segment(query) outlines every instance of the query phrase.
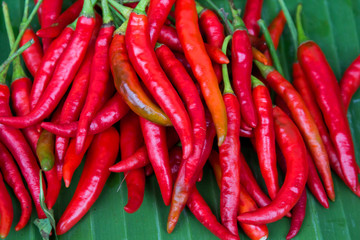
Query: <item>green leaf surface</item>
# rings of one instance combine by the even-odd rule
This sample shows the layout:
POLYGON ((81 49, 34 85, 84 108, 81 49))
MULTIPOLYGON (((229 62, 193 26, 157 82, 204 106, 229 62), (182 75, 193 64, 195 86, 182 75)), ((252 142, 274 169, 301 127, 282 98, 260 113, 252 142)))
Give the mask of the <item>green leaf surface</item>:
MULTIPOLYGON (((123 208, 127 202, 127 189, 124 182, 118 192, 117 190, 123 179, 123 174, 112 174, 109 179, 100 197, 83 219, 69 232, 59 237, 59 240, 80 240, 97 239, 101 240, 120 239, 169 239, 173 240, 192 239, 200 240, 217 239, 206 228, 201 225, 189 211, 185 210, 181 216, 178 224, 172 234, 166 233, 166 223, 169 207, 164 206, 155 176, 147 178, 144 202, 141 207, 136 213, 130 214, 126 213, 123 208)), ((347 66, 359 55, 360 23, 360 0, 285 0, 291 13, 294 14, 297 3, 303 2, 303 22, 306 33, 310 39, 315 40, 323 50, 339 80, 347 66)), ((295 239, 324 239, 328 240, 347 239, 359 239, 360 214, 359 213, 360 199, 353 194, 334 173, 334 180, 336 195, 336 201, 330 203, 330 209, 323 209, 312 195, 308 193, 307 213, 301 231, 295 239)), ((219 192, 210 167, 205 165, 203 181, 198 184, 198 189, 208 203, 215 215, 219 218, 219 192)), ((26 240, 41 239, 39 232, 33 222, 36 217, 35 210, 27 226, 17 233, 13 229, 20 216, 20 205, 12 193, 14 209, 14 220, 12 229, 7 239, 26 240)), ((349 109, 348 115, 355 146, 356 156, 359 163, 360 155, 360 124, 356 122, 360 117, 360 90, 355 95, 349 109)), ((281 63, 286 77, 291 76, 291 68, 295 53, 291 41, 290 33, 286 26, 278 51, 281 63)), ((58 220, 69 202, 74 192, 82 170, 82 165, 76 172, 69 190, 63 186, 58 201, 54 207, 55 220, 58 220)), ((250 144, 247 140, 242 140, 242 150, 260 184, 264 188, 265 184, 261 178, 255 153, 250 144)), ((285 239, 290 223, 289 219, 285 218, 277 222, 268 225, 270 234, 268 239, 285 239)), ((14 31, 18 32, 23 6, 23 0, 5 0, 9 6, 14 31)), ((262 17, 267 24, 275 17, 280 8, 277 0, 265 0, 262 17)), ((0 60, 6 60, 9 50, 2 13, 0 13, 0 60)), ((219 6, 229 12, 227 1, 212 0, 219 6)), ((235 1, 237 7, 243 8, 245 0, 235 1)), ((37 19, 31 24, 35 30, 39 27, 37 19)), ((69 6, 72 1, 64 0, 64 6, 69 6)), ((240 231, 240 239, 248 239, 244 234, 240 231)))

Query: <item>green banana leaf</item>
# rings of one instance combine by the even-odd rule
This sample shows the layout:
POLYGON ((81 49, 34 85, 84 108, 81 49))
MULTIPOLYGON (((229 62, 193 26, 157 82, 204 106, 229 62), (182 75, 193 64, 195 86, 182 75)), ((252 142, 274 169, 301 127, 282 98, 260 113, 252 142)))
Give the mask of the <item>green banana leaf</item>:
MULTIPOLYGON (((144 201, 141 207, 136 213, 130 214, 126 213, 123 208, 127 202, 127 190, 122 174, 112 174, 109 179, 100 197, 83 219, 67 233, 58 237, 59 240, 118 239, 210 239, 217 239, 206 228, 201 225, 187 209, 182 214, 174 231, 171 235, 166 232, 166 223, 169 207, 164 206, 155 176, 147 178, 144 201)), ((293 15, 297 3, 303 2, 303 23, 307 35, 321 46, 338 79, 340 79, 347 66, 359 55, 360 19, 360 0, 287 0, 286 3, 293 15)), ((301 230, 295 239, 359 239, 360 216, 359 211, 360 201, 334 173, 334 181, 336 193, 336 201, 330 203, 330 209, 324 209, 309 192, 305 219, 301 230)), ((219 191, 210 168, 207 164, 204 169, 203 181, 198 183, 197 187, 217 217, 219 217, 219 191)), ((14 209, 14 220, 11 232, 7 238, 19 240, 41 239, 39 232, 33 223, 36 217, 35 210, 32 215, 31 222, 22 230, 16 233, 13 229, 19 219, 20 213, 19 203, 11 192, 14 209)), ((355 146, 356 156, 359 163, 360 157, 360 126, 355 119, 360 119, 360 90, 355 95, 349 109, 348 116, 355 146)), ((287 77, 291 77, 291 66, 294 60, 294 50, 291 40, 289 31, 286 27, 280 43, 278 52, 287 77)), ((76 172, 72 183, 69 189, 63 187, 58 200, 54 208, 55 219, 58 220, 72 197, 82 170, 82 165, 76 172)), ((242 150, 255 174, 264 190, 264 183, 261 177, 255 153, 250 144, 247 140, 242 140, 242 150)), ((269 224, 269 239, 284 239, 290 226, 290 219, 285 218, 275 223, 269 224)), ((24 0, 5 0, 9 5, 14 31, 17 32, 23 10, 24 0)), ((262 17, 268 24, 276 15, 280 9, 277 0, 265 0, 262 17)), ((0 57, 1 61, 5 59, 9 51, 5 28, 2 13, 0 13, 0 40, 1 46, 0 57)), ((227 1, 213 0, 218 6, 224 7, 229 12, 227 1)), ((245 0, 235 1, 237 7, 243 8, 245 0)), ((39 23, 35 19, 32 24, 33 29, 39 29, 39 23)), ((64 0, 64 8, 70 5, 72 1, 64 0)), ((248 239, 240 229, 240 239, 248 239)))

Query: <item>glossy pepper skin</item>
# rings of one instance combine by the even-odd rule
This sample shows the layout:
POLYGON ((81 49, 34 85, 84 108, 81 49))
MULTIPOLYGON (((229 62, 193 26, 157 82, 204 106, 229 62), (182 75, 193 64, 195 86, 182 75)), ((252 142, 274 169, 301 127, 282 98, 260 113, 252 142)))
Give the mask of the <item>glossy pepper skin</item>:
POLYGON ((279 189, 278 177, 276 161, 275 134, 274 127, 274 123, 272 113, 272 103, 269 91, 264 85, 260 84, 253 83, 253 95, 256 112, 258 118, 258 122, 257 126, 254 130, 254 134, 255 146, 260 165, 260 169, 269 193, 271 199, 274 199, 279 189))
MULTIPOLYGON (((137 149, 143 145, 144 141, 140 125, 139 117, 131 112, 125 116, 120 123, 120 145, 121 159, 127 158, 133 154, 137 149)), ((145 189, 145 173, 143 168, 140 168, 125 172, 125 179, 128 191, 128 202, 124 208, 127 213, 133 213, 137 211, 140 207, 143 201, 145 189)))
POLYGON ((316 43, 312 41, 306 41, 299 46, 297 54, 299 62, 315 95, 318 104, 323 114, 324 119, 329 131, 331 139, 334 145, 338 155, 343 173, 346 181, 353 191, 356 191, 358 184, 357 171, 353 144, 350 130, 344 107, 342 102, 340 89, 335 76, 322 51, 316 43))
POLYGON ((20 204, 21 210, 21 214, 20 219, 15 228, 16 232, 20 230, 26 226, 31 216, 32 208, 32 201, 28 192, 24 185, 21 175, 16 164, 15 163, 13 158, 4 145, 0 142, 0 171, 2 172, 4 179, 9 186, 13 189, 14 193, 20 204))
POLYGON ((67 90, 81 64, 86 52, 95 24, 95 20, 93 16, 93 11, 90 0, 86 0, 87 4, 84 4, 84 11, 83 16, 79 17, 75 31, 68 46, 61 56, 51 79, 47 87, 36 106, 28 115, 19 117, 12 117, 6 118, 2 117, 4 121, 0 121, 5 124, 18 128, 24 128, 39 123, 51 114, 56 107, 67 90))
MULTIPOLYGON (((90 125, 89 130, 89 135, 99 133, 107 129, 120 120, 129 110, 129 108, 120 95, 117 92, 113 97, 106 102, 103 107, 94 118, 90 125)), ((57 135, 65 137, 75 137, 78 125, 78 122, 73 122, 69 124, 60 125, 56 123, 48 122, 43 122, 41 125, 43 128, 57 135)))
POLYGON ((353 96, 360 86, 360 56, 358 56, 347 69, 344 74, 339 84, 340 86, 340 90, 343 103, 346 111, 348 110, 351 100, 352 96, 353 96))
POLYGON ((58 235, 62 235, 72 228, 89 210, 99 196, 110 174, 108 168, 115 162, 119 149, 119 135, 115 128, 111 127, 105 131, 95 136, 87 156, 85 165, 75 192, 68 206, 57 224, 56 231, 58 235))
POLYGON ((165 205, 169 205, 171 199, 173 180, 171 174, 170 166, 169 162, 168 151, 166 143, 166 131, 164 127, 160 126, 140 117, 140 123, 145 143, 150 161, 156 175, 162 196, 165 205))
POLYGON ((256 61, 257 66, 260 67, 263 76, 275 92, 284 100, 288 107, 295 122, 303 136, 306 144, 312 156, 323 181, 326 181, 328 192, 334 192, 334 188, 331 173, 328 156, 323 142, 317 126, 312 116, 300 94, 296 91, 294 87, 272 67, 263 65, 256 61))
POLYGON ((54 22, 51 26, 39 29, 36 33, 36 35, 42 38, 55 38, 59 36, 66 26, 74 21, 79 15, 82 9, 84 0, 78 0, 75 2, 62 13, 54 22))
POLYGON ((128 52, 129 58, 136 71, 152 95, 169 118, 174 126, 180 137, 183 149, 184 158, 188 158, 193 150, 193 138, 191 128, 191 123, 189 117, 181 100, 177 93, 167 78, 158 61, 150 41, 148 20, 144 12, 141 11, 137 12, 131 12, 125 36, 126 47, 128 52))
POLYGON ((260 29, 257 23, 261 16, 262 7, 263 3, 263 0, 247 0, 246 2, 243 19, 246 26, 246 27, 251 35, 258 36, 260 31, 260 29))
POLYGON ((13 207, 10 195, 8 192, 2 177, 1 172, 0 174, 0 213, 1 217, 0 234, 0 238, 6 238, 10 230, 12 224, 13 216, 13 207))
POLYGON ((301 135, 295 124, 291 120, 280 108, 274 106, 273 112, 275 127, 276 140, 286 159, 287 169, 286 176, 283 184, 275 199, 267 206, 256 211, 249 213, 240 214, 238 218, 239 222, 254 224, 265 224, 276 221, 284 216, 292 209, 299 199, 304 189, 308 175, 308 164, 306 158, 306 148, 301 135))
POLYGON ((119 34, 115 34, 111 43, 109 53, 111 71, 113 76, 115 86, 118 92, 122 97, 127 104, 134 112, 140 116, 158 124, 162 125, 167 126, 171 125, 171 121, 166 115, 147 95, 144 91, 139 81, 136 73, 129 59, 126 48, 125 41, 125 35, 119 34))
POLYGON ((218 138, 218 144, 220 147, 225 139, 227 130, 227 118, 225 105, 221 95, 216 76, 211 63, 210 59, 207 54, 199 29, 198 20, 195 1, 191 0, 176 1, 175 13, 176 23, 176 28, 186 57, 200 86, 203 96, 211 114, 216 130, 218 138))
POLYGON ((175 0, 154 0, 150 1, 149 7, 147 12, 149 25, 150 38, 152 46, 154 47, 158 39, 158 37, 162 27, 164 24, 171 10, 171 9, 175 2, 175 0))
MULTIPOLYGON (((309 85, 305 75, 299 63, 293 63, 293 84, 295 88, 299 93, 302 97, 312 116, 318 128, 323 142, 329 157, 329 162, 339 162, 335 148, 332 142, 327 128, 324 122, 322 114, 316 102, 315 97, 311 88, 309 85)), ((325 188, 330 199, 333 201, 335 200, 335 194, 331 186, 331 182, 324 180, 325 188)), ((324 176, 321 177, 324 178, 324 176)))
POLYGON ((22 56, 26 66, 32 76, 35 76, 41 64, 42 59, 43 55, 43 51, 39 40, 32 29, 28 28, 25 32, 20 42, 20 47, 24 45, 27 42, 33 38, 35 42, 27 49, 22 53, 22 56))

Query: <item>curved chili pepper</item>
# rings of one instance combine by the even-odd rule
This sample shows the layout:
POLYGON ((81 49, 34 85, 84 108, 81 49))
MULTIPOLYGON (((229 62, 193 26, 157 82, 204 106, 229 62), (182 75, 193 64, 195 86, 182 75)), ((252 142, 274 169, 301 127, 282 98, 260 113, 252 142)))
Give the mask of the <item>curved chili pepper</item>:
POLYGON ((334 188, 331 173, 328 156, 320 134, 316 124, 304 101, 301 96, 288 81, 279 74, 273 67, 264 65, 259 62, 255 61, 256 65, 257 65, 266 81, 285 102, 287 105, 295 122, 303 136, 309 150, 324 182, 326 182, 326 187, 328 192, 334 192, 334 188))
POLYGON ((0 236, 2 239, 7 237, 7 236, 10 231, 13 219, 13 207, 11 198, 4 183, 2 176, 0 172, 0 213, 1 217, 0 232, 0 236))
POLYGON ((228 64, 230 62, 226 55, 221 51, 221 49, 215 46, 210 45, 206 43, 204 44, 207 52, 209 56, 215 63, 220 64, 228 64))
POLYGON ((198 20, 195 2, 191 0, 183 0, 181 1, 177 1, 175 9, 176 27, 180 40, 181 44, 183 47, 186 58, 188 61, 199 84, 206 103, 212 116, 215 126, 218 138, 218 144, 220 147, 225 139, 227 130, 227 123, 226 110, 217 81, 217 78, 212 67, 210 59, 207 54, 199 29, 198 20))
MULTIPOLYGON (((268 230, 266 225, 256 225, 246 224, 240 223, 241 228, 243 229, 245 233, 250 239, 257 240, 266 239, 268 235, 268 230)), ((239 212, 240 214, 245 212, 254 211, 258 208, 255 202, 250 196, 244 188, 243 186, 240 187, 239 204, 239 212)), ((221 182, 222 176, 221 167, 220 165, 219 156, 217 152, 213 151, 210 156, 209 160, 215 175, 216 180, 219 187, 220 189, 221 187, 221 182)))
POLYGON ((257 126, 254 130, 254 134, 255 146, 260 165, 260 169, 270 196, 273 200, 279 190, 277 167, 276 162, 275 134, 274 129, 274 125, 272 113, 272 103, 269 91, 261 82, 261 81, 253 77, 252 76, 253 95, 256 112, 258 118, 258 122, 257 126))
POLYGON ((32 29, 28 28, 25 32, 20 42, 20 47, 22 46, 30 40, 32 39, 34 40, 34 44, 33 44, 21 54, 24 60, 26 66, 32 76, 35 76, 41 64, 42 59, 43 55, 43 51, 39 40, 32 29))
POLYGON ((113 21, 109 8, 107 4, 107 0, 102 0, 101 2, 103 14, 103 24, 100 30, 96 40, 93 59, 92 58, 90 79, 87 96, 79 118, 78 128, 77 132, 76 141, 76 150, 79 154, 84 146, 85 140, 88 130, 90 124, 93 118, 96 113, 101 107, 101 99, 103 96, 106 89, 107 82, 109 81, 110 66, 109 63, 109 49, 115 27, 113 21))
POLYGON ((138 78, 134 69, 131 64, 126 50, 125 41, 125 36, 122 34, 116 34, 113 38, 111 43, 109 52, 110 64, 111 69, 114 80, 115 86, 118 92, 131 109, 140 116, 161 125, 171 125, 171 121, 165 114, 147 95, 142 88, 139 82, 138 78))
POLYGON ((238 218, 240 222, 252 224, 265 224, 276 221, 286 215, 298 201, 304 189, 308 175, 308 166, 306 158, 306 149, 299 131, 296 126, 286 114, 278 107, 273 107, 273 113, 275 128, 276 139, 286 159, 287 169, 286 176, 283 184, 275 199, 267 206, 254 212, 241 214, 238 218))
POLYGON ((166 137, 165 128, 140 117, 140 123, 145 143, 150 161, 156 175, 162 196, 165 205, 169 205, 171 200, 172 188, 173 181, 171 177, 171 172, 169 162, 168 152, 166 142, 166 137))
POLYGON ((331 139, 337 152, 343 172, 346 181, 353 191, 356 191, 358 185, 357 168, 354 151, 354 147, 349 126, 342 101, 340 89, 335 76, 324 54, 318 45, 313 41, 307 40, 303 31, 301 24, 300 14, 301 12, 301 4, 297 11, 297 22, 300 46, 298 47, 297 56, 300 64, 314 93, 317 102, 323 114, 324 119, 329 131, 331 139))
POLYGON ((184 157, 185 159, 189 157, 193 150, 193 138, 191 130, 191 122, 183 104, 180 98, 162 70, 151 44, 149 36, 149 28, 147 18, 139 3, 130 16, 128 26, 126 31, 125 40, 129 58, 135 69, 153 96, 170 119, 178 133, 182 144, 184 157))
MULTIPOLYGON (((125 116, 120 123, 120 145, 121 159, 127 158, 133 154, 144 142, 140 126, 139 117, 131 112, 125 116)), ((133 213, 139 209, 143 201, 145 188, 145 173, 143 168, 132 170, 125 173, 125 179, 128 191, 128 202, 124 208, 125 211, 129 213, 133 213)))
POLYGON ((74 21, 79 15, 82 9, 84 0, 78 0, 75 2, 69 7, 56 19, 52 25, 44 28, 39 29, 36 33, 36 35, 42 38, 55 38, 59 36, 66 26, 74 21))
POLYGON ((251 81, 252 59, 253 61, 251 43, 246 29, 242 20, 237 14, 235 9, 232 9, 233 14, 234 18, 233 25, 236 30, 235 30, 233 34, 232 45, 231 54, 232 52, 232 66, 233 86, 241 108, 241 116, 245 123, 249 125, 250 127, 255 128, 257 124, 257 117, 251 91, 251 81))
POLYGON ((72 228, 88 211, 97 199, 99 196, 110 174, 108 168, 115 162, 119 149, 119 135, 115 128, 111 127, 105 131, 95 136, 88 152, 84 166, 84 168, 75 192, 69 204, 57 224, 56 231, 58 235, 62 235, 72 228))
MULTIPOLYGON (((324 188, 319 176, 312 158, 310 154, 307 149, 306 153, 308 162, 309 170, 307 185, 309 189, 322 206, 326 208, 329 208, 329 204, 327 196, 324 188)), ((282 110, 283 110, 290 118, 291 114, 285 102, 277 95, 276 98, 276 105, 282 110)), ((283 165, 286 165, 285 157, 283 155, 281 151, 277 145, 276 149, 277 161, 283 165)))
POLYGON ((51 133, 46 130, 42 130, 42 131, 39 138, 36 150, 36 154, 39 160, 41 168, 45 171, 48 171, 52 169, 54 165, 55 160, 54 151, 55 139, 55 135, 51 133))
MULTIPOLYGON (((117 92, 110 100, 106 102, 104 106, 97 114, 94 118, 90 125, 88 134, 90 135, 99 133, 105 130, 121 119, 129 110, 127 104, 123 101, 121 96, 117 92)), ((40 127, 42 127, 50 132, 63 137, 75 137, 78 125, 77 121, 69 124, 60 125, 55 123, 49 122, 43 122, 40 127)))
POLYGON ((348 110, 351 100, 352 97, 360 86, 360 56, 358 56, 346 70, 339 84, 340 85, 340 89, 341 95, 344 105, 346 111, 348 110))
POLYGON ((166 20, 171 10, 171 9, 175 2, 175 0, 151 0, 149 6, 148 11, 147 11, 150 36, 152 46, 155 47, 156 42, 157 42, 160 31, 166 20))
MULTIPOLYGON (((337 156, 336 151, 333 144, 331 140, 326 126, 325 125, 322 114, 316 102, 315 97, 310 86, 309 85, 302 69, 299 63, 293 63, 293 84, 294 86, 302 97, 312 116, 319 130, 322 139, 329 157, 329 160, 338 162, 339 160, 337 156)), ((325 188, 330 199, 333 201, 335 200, 335 196, 334 189, 328 186, 329 183, 325 180, 324 181, 325 188)))
POLYGON ((55 109, 71 83, 85 55, 95 24, 94 15, 90 0, 85 0, 82 13, 77 22, 77 27, 69 44, 59 60, 50 82, 38 102, 36 106, 28 115, 19 117, 1 117, 0 122, 17 128, 24 128, 38 123, 50 115, 53 110, 55 109))
MULTIPOLYGON (((241 117, 240 114, 240 109, 242 109, 232 89, 228 74, 227 65, 223 63, 222 68, 224 86, 223 97, 226 108, 228 121, 227 134, 224 143, 219 147, 220 159, 220 163, 222 175, 220 191, 220 214, 222 223, 232 234, 236 235, 238 234, 237 221, 236 216, 237 218, 239 207, 240 183, 240 146, 239 133, 241 117)), ((226 53, 229 41, 231 40, 231 35, 225 38, 222 48, 222 52, 226 53)))
POLYGON ((263 3, 263 0, 247 0, 246 2, 243 19, 246 27, 251 35, 258 36, 260 31, 260 29, 257 23, 261 16, 262 7, 263 3))
POLYGON ((21 176, 19 171, 11 155, 6 148, 1 142, 0 144, 0 169, 3 175, 5 180, 9 186, 13 189, 15 195, 20 203, 21 210, 21 214, 20 219, 17 225, 14 227, 17 232, 26 226, 31 216, 32 209, 32 205, 30 196, 25 187, 21 176))

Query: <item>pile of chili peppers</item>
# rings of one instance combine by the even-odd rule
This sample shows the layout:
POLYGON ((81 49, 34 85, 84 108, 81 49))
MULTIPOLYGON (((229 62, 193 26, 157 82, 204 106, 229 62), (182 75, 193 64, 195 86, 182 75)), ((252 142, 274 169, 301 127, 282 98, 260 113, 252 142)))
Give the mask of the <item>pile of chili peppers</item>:
POLYGON ((186 206, 204 226, 220 239, 239 239, 239 225, 250 239, 268 239, 267 224, 285 217, 291 218, 291 225, 286 239, 291 239, 298 233, 304 220, 307 198, 305 185, 324 208, 329 208, 329 200, 336 201, 331 168, 359 198, 358 168, 354 154, 354 147, 346 114, 352 96, 360 86, 360 56, 348 67, 339 84, 320 46, 306 37, 301 22, 301 4, 297 8, 295 24, 283 0, 279 0, 282 9, 267 28, 261 18, 263 0, 247 0, 242 19, 233 1, 229 1, 231 17, 208 0, 204 1, 210 9, 193 0, 147 0, 133 1, 97 0, 77 0, 62 13, 62 0, 34 0, 36 5, 29 16, 29 0, 25 0, 23 17, 18 36, 14 35, 6 3, 2 5, 11 51, 13 71, 10 89, 5 82, 8 66, 1 65, 0 81, 0 238, 6 238, 13 220, 13 206, 4 181, 11 187, 20 204, 22 213, 15 230, 20 230, 28 223, 34 202, 39 221, 48 221, 51 226, 47 233, 64 234, 80 221, 100 195, 111 172, 124 172, 129 200, 123 210, 133 214, 141 206, 144 196, 146 177, 154 173, 165 205, 170 205, 167 226, 168 234, 173 231, 183 210, 186 206), (196 182, 202 180, 202 169, 209 159, 220 190, 220 220, 216 217, 196 188, 196 182), (298 58, 293 64, 293 82, 286 80, 275 50, 287 22, 298 58), (266 193, 260 188, 241 151, 242 141, 250 141, 257 154, 261 173, 267 189, 266 193), (71 184, 77 184, 76 190, 69 204, 55 226, 51 210, 59 195, 62 180, 67 188, 71 184), (84 167, 78 184, 70 181, 85 155, 84 167), (20 45, 25 66, 32 77, 27 76, 17 55, 13 55, 20 45), (36 33, 29 24, 37 13, 41 27, 36 33), (277 163, 285 176, 283 184, 279 185, 277 163), (121 160, 115 164, 119 151, 121 160))

